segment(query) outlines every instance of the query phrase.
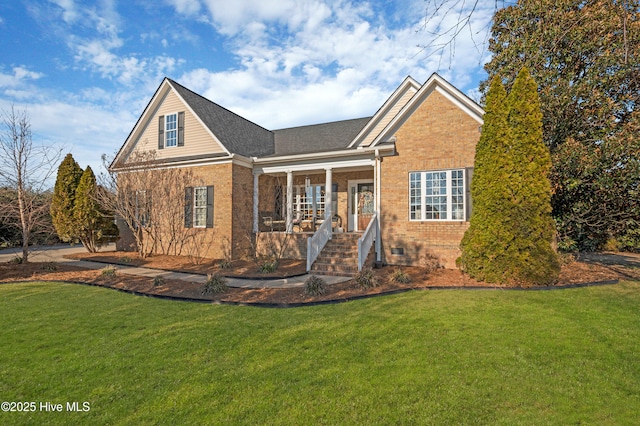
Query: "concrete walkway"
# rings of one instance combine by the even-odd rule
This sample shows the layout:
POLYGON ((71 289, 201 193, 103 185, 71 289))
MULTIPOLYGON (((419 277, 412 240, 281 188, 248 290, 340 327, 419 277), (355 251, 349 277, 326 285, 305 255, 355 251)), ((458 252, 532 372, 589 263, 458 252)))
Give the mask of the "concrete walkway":
MULTIPOLYGON (((35 262, 50 262, 63 263, 88 269, 102 269, 106 266, 104 263, 88 261, 67 259, 65 255, 86 251, 81 245, 74 246, 64 245, 55 245, 53 246, 39 246, 30 248, 29 260, 35 262)), ((288 278, 263 280, 234 278, 227 278, 227 285, 232 287, 258 289, 259 288, 290 288, 303 287, 309 273, 301 276, 288 278)), ((153 277, 160 276, 166 279, 176 279, 191 282, 203 283, 207 280, 205 275, 167 271, 133 266, 115 265, 119 272, 126 274, 155 278, 153 277)), ((0 263, 7 262, 22 254, 21 248, 0 250, 0 263)), ((329 285, 347 281, 352 278, 347 277, 321 276, 325 281, 329 285)), ((111 244, 103 247, 102 251, 115 251, 115 245, 111 244)))

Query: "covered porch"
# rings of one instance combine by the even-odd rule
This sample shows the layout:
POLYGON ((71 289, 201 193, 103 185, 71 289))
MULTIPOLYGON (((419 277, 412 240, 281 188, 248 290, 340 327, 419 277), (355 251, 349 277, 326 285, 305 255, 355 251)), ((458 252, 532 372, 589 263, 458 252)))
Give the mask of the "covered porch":
POLYGON ((354 158, 337 158, 320 161, 302 161, 277 164, 254 164, 253 201, 253 232, 260 238, 273 240, 273 234, 282 235, 278 239, 288 242, 288 257, 307 258, 308 270, 334 233, 351 233, 368 234, 369 246, 361 248, 368 251, 374 241, 380 242, 377 215, 379 211, 380 167, 382 158, 372 151, 363 155, 363 151, 350 153, 354 158))

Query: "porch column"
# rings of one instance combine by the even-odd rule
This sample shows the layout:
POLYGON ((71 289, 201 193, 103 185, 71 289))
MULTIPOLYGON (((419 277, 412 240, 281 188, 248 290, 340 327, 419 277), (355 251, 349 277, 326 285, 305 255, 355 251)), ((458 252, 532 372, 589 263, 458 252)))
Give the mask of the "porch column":
POLYGON ((325 194, 325 220, 331 221, 333 216, 332 207, 332 168, 325 168, 326 173, 325 194))
POLYGON ((287 178, 286 199, 286 219, 285 223, 286 227, 286 233, 293 233, 293 171, 286 171, 287 178))
POLYGON ((260 172, 254 172, 253 175, 253 233, 258 233, 259 231, 259 178, 260 172))
POLYGON ((380 156, 379 157, 378 152, 376 149, 376 157, 374 171, 374 192, 375 207, 377 218, 376 234, 375 241, 376 261, 380 262, 382 258, 381 247, 381 227, 382 221, 380 209, 381 203, 380 197, 381 187, 381 164, 382 160, 380 156))

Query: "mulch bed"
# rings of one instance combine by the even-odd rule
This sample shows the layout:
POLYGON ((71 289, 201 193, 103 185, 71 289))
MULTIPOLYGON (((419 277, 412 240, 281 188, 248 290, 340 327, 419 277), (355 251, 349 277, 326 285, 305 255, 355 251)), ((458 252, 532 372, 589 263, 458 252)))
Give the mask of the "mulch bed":
MULTIPOLYGON (((218 303, 255 304, 266 306, 294 306, 341 301, 414 289, 445 288, 508 288, 475 281, 457 270, 439 269, 430 273, 419 267, 402 267, 403 271, 412 278, 409 284, 401 284, 394 281, 392 276, 398 267, 388 266, 374 271, 380 284, 375 288, 360 289, 354 280, 327 286, 326 295, 313 297, 305 296, 303 288, 283 289, 249 289, 231 288, 223 294, 211 295, 201 295, 201 284, 177 280, 165 280, 162 284, 154 286, 153 279, 120 273, 111 278, 104 277, 100 270, 89 270, 60 263, 38 263, 16 264, 10 262, 0 264, 0 282, 13 282, 29 280, 74 282, 107 287, 129 292, 159 297, 174 298, 218 303)), ((217 266, 219 262, 210 260, 194 265, 185 258, 174 256, 153 256, 142 260, 132 253, 112 252, 95 254, 81 253, 73 257, 113 264, 117 263, 186 272, 205 274, 218 271, 224 275, 263 278, 273 278, 304 273, 305 266, 302 261, 283 261, 276 272, 271 274, 260 274, 255 263, 244 261, 233 262, 230 268, 220 270, 217 266)), ((621 279, 640 280, 640 268, 599 262, 573 261, 563 266, 558 283, 553 288, 568 287, 590 283, 610 282, 621 279)))

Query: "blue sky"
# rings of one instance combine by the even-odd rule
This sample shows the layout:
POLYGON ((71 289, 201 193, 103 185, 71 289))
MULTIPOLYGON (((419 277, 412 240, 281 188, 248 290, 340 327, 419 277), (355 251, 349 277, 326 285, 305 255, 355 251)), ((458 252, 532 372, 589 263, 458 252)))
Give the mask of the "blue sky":
MULTIPOLYGON (((93 1, 59 0, 17 0, 0 4, 0 42, 4 49, 0 61, 0 110, 12 107, 28 110, 36 143, 63 145, 83 167, 90 165, 99 173, 101 154, 113 155, 120 147, 165 75, 223 106, 267 128, 272 129, 372 115, 408 74, 422 83, 435 71, 475 99, 479 82, 486 77, 481 66, 489 59, 484 44, 496 1, 481 0, 469 26, 464 27, 456 41, 453 57, 447 49, 442 56, 420 47, 435 41, 433 35, 451 27, 458 17, 458 9, 444 17, 445 7, 425 25, 425 9, 430 3, 423 0, 378 0, 374 1, 324 0, 113 0, 93 1)), ((465 0, 452 0, 451 6, 466 8, 465 0)))

